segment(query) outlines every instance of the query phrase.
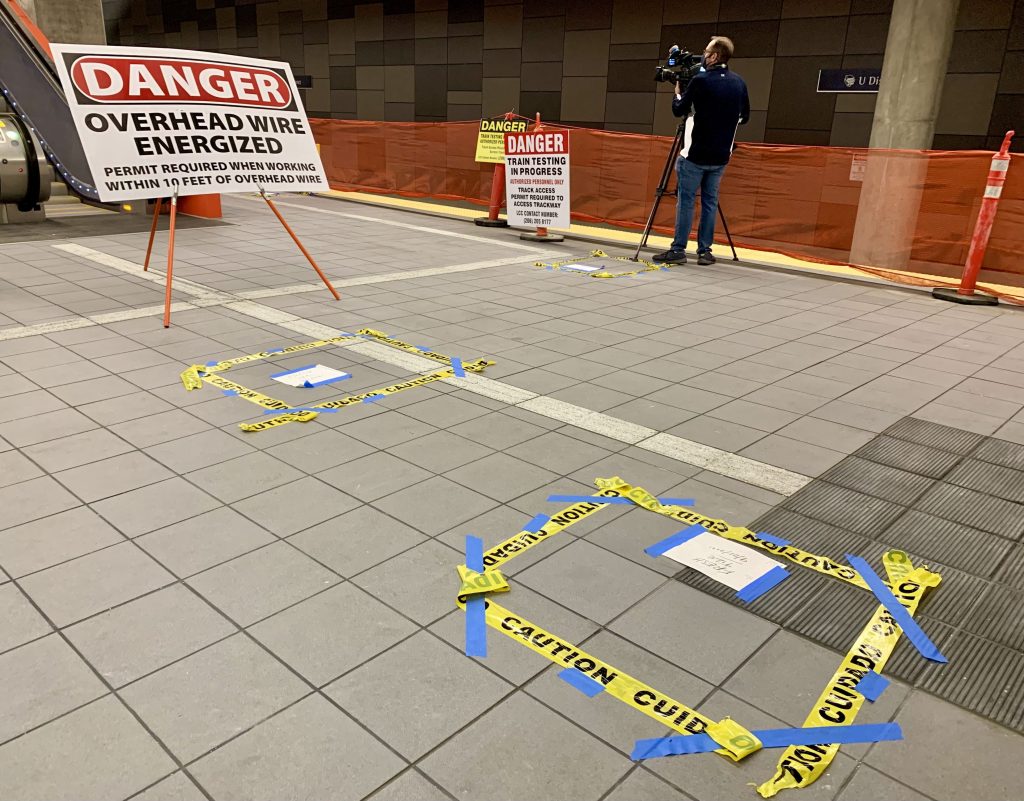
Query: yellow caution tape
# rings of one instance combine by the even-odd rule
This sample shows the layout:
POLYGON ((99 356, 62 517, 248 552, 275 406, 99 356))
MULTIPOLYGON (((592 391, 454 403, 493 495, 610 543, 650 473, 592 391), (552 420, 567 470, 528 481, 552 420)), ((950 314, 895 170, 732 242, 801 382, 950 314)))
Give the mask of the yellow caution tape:
POLYGON ((210 375, 203 378, 208 383, 221 389, 236 393, 238 397, 256 404, 266 409, 275 410, 292 408, 287 403, 263 394, 218 375, 210 375))
POLYGON ((824 575, 830 576, 866 590, 867 585, 854 568, 839 563, 826 557, 812 554, 792 545, 781 545, 764 540, 747 528, 731 525, 725 521, 704 516, 693 510, 685 507, 661 504, 655 496, 640 487, 633 487, 617 476, 607 479, 595 479, 595 485, 603 489, 613 490, 642 507, 690 525, 697 524, 724 538, 758 548, 824 575))
POLYGON ((384 344, 422 356, 426 358, 446 364, 451 364, 451 357, 428 350, 423 350, 409 343, 389 337, 385 333, 371 329, 363 328, 356 333, 369 336, 384 344))
POLYGON ((225 360, 209 365, 192 365, 180 375, 187 389, 201 389, 201 374, 210 374, 226 370, 238 365, 270 358, 283 357, 310 350, 337 344, 358 338, 358 335, 368 335, 387 345, 421 355, 427 358, 447 364, 451 364, 450 357, 430 351, 424 351, 411 344, 388 337, 385 333, 364 327, 355 334, 344 334, 336 337, 288 346, 284 348, 260 352, 225 360))
MULTIPOLYGON (((378 395, 388 395, 436 381, 454 376, 453 368, 448 368, 397 384, 359 394, 311 405, 306 408, 313 409, 336 409, 359 403, 368 398, 378 395)), ((241 430, 249 432, 260 431, 292 422, 304 422, 312 417, 304 417, 307 413, 315 416, 317 412, 304 412, 302 413, 289 413, 254 423, 244 423, 239 425, 241 430)), ((467 372, 479 372, 495 363, 483 359, 462 365, 467 372)), ((289 408, 286 403, 281 405, 267 408, 289 408)))
POLYGON ((901 580, 914 569, 909 556, 905 551, 899 550, 890 550, 885 554, 883 558, 885 570, 890 584, 894 585, 901 580))
MULTIPOLYGON (((485 552, 483 560, 486 570, 503 564, 537 544, 604 508, 605 504, 584 501, 572 505, 553 515, 547 523, 536 532, 523 530, 485 552)), ((618 497, 618 492, 607 492, 598 492, 597 496, 618 497)))
MULTIPOLYGON (((627 261, 631 263, 646 265, 642 268, 624 272, 613 273, 606 270, 598 272, 587 272, 576 270, 569 270, 565 271, 578 275, 593 278, 613 278, 630 276, 642 273, 668 269, 670 265, 663 265, 640 259, 622 256, 612 256, 601 250, 595 250, 590 253, 589 258, 605 258, 617 261, 627 261)), ((535 262, 533 266, 547 269, 562 270, 566 265, 578 263, 581 257, 571 257, 555 261, 547 262, 535 262)))
POLYGON ((485 570, 482 574, 472 570, 463 565, 458 565, 457 570, 462 580, 462 585, 458 595, 463 598, 470 595, 495 592, 508 592, 510 587, 505 576, 499 570, 485 570))
POLYGON ((181 373, 180 377, 187 391, 191 391, 197 389, 201 389, 203 385, 200 375, 201 366, 193 365, 181 373))
POLYGON ((728 718, 720 722, 713 721, 693 709, 583 651, 578 647, 514 614, 488 598, 486 602, 486 621, 488 625, 558 665, 574 668, 601 684, 609 695, 683 735, 695 734, 705 732, 723 747, 715 752, 737 761, 762 748, 760 741, 746 729, 728 718))
POLYGON ((336 344, 356 338, 354 334, 346 334, 322 340, 293 345, 280 349, 256 353, 221 361, 213 365, 201 366, 195 366, 202 372, 209 373, 226 370, 237 365, 270 358, 284 357, 309 350, 336 344))
MULTIPOLYGON (((862 677, 870 671, 881 672, 898 641, 901 631, 884 606, 880 606, 841 663, 804 722, 804 727, 842 726, 852 724, 864 702, 864 697, 854 689, 862 677)), ((790 746, 780 757, 775 775, 756 789, 763 798, 770 798, 783 789, 806 787, 820 777, 828 768, 839 749, 838 743, 806 746, 790 746)), ((942 577, 923 568, 917 568, 906 574, 903 580, 894 585, 893 592, 902 605, 913 615, 928 588, 937 586, 942 577)), ((886 554, 887 573, 890 563, 894 566, 906 564, 905 560, 893 560, 886 554)))

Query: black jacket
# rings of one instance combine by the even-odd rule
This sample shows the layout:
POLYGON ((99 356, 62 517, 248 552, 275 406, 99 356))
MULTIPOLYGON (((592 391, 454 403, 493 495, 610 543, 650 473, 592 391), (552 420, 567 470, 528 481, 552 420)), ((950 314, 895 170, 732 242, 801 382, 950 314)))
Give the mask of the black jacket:
POLYGON ((680 100, 673 98, 672 108, 674 116, 683 117, 694 111, 694 121, 691 144, 686 159, 696 164, 708 166, 724 165, 729 161, 738 124, 746 123, 751 115, 746 84, 739 76, 731 72, 726 65, 714 66, 693 76, 680 100))

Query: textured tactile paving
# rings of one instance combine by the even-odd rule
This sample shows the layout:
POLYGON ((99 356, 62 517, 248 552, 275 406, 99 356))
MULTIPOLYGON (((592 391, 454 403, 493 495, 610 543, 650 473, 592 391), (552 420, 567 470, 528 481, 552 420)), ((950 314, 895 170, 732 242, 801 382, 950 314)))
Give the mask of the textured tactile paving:
POLYGON ((927 664, 918 686, 948 701, 984 715, 1001 724, 1020 730, 1024 727, 1024 654, 1011 648, 983 639, 964 631, 955 632, 950 642, 939 646, 949 661, 946 665, 927 664))
POLYGON ((992 578, 1014 544, 1005 538, 922 512, 910 510, 903 515, 884 532, 885 541, 893 547, 915 553, 926 554, 929 558, 986 578, 992 578))
POLYGON ((912 504, 931 486, 932 480, 927 477, 854 456, 840 462, 820 477, 824 481, 879 498, 901 504, 912 504))
POLYGON ((945 478, 946 482, 971 489, 1006 500, 1018 503, 1024 503, 1024 471, 1019 470, 975 459, 966 459, 951 470, 945 478))
POLYGON ((925 493, 914 507, 919 510, 1012 539, 1019 538, 1024 528, 1024 506, 951 484, 938 483, 925 493))
POLYGON ((921 445, 937 448, 960 455, 967 455, 986 438, 979 434, 911 417, 906 417, 888 428, 883 434, 921 445))
POLYGON ((963 457, 940 449, 883 435, 875 438, 860 448, 854 455, 866 459, 882 464, 935 479, 941 478, 953 468, 963 457))
POLYGON ((968 631, 1019 651, 1024 651, 1024 592, 996 584, 989 586, 984 596, 975 608, 964 626, 968 631))
POLYGON ((1002 565, 997 575, 997 581, 1013 588, 1024 590, 1024 545, 1014 545, 1002 565))
MULTIPOLYGON (((940 586, 926 595, 916 616, 924 629, 951 661, 946 665, 931 663, 903 638, 883 673, 915 685, 996 722, 1024 732, 1024 446, 906 417, 749 526, 787 539, 802 549, 843 563, 846 552, 861 555, 884 577, 881 556, 888 547, 907 551, 915 565, 926 566, 943 575, 940 586)), ((810 576, 791 579, 746 608, 841 654, 850 648, 878 605, 869 592, 786 564, 796 576, 800 571, 810 576)), ((724 598, 711 581, 688 574, 679 579, 724 598)))
POLYGON ((880 533, 902 513, 900 505, 821 481, 814 481, 784 503, 784 507, 829 524, 868 536, 874 536, 880 533))
POLYGON ((991 438, 987 438, 979 445, 971 455, 974 458, 979 459, 1006 467, 1024 471, 1024 446, 1018 444, 991 438))
POLYGON ((757 530, 767 532, 790 541, 805 551, 841 562, 845 553, 864 553, 871 539, 782 507, 778 507, 759 518, 757 530))
MULTIPOLYGON (((920 653, 905 637, 901 638, 883 673, 888 676, 912 683, 917 682, 928 670, 931 663, 922 657, 920 653)), ((916 619, 931 639, 944 654, 946 654, 946 646, 957 632, 955 627, 935 620, 924 614, 918 614, 916 619)))

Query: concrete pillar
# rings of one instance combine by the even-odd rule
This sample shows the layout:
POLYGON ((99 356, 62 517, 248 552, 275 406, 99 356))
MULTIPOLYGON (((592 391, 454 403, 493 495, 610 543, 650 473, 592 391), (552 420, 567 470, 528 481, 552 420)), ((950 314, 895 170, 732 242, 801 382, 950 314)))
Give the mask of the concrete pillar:
POLYGON ((106 44, 102 0, 19 0, 19 4, 29 15, 51 43, 62 43, 106 44))
MULTIPOLYGON (((939 109, 960 0, 894 0, 870 142, 870 147, 906 150, 925 150, 932 146, 935 124, 939 109)), ((851 263, 899 270, 907 266, 919 209, 927 160, 906 154, 869 153, 851 252, 851 263)))

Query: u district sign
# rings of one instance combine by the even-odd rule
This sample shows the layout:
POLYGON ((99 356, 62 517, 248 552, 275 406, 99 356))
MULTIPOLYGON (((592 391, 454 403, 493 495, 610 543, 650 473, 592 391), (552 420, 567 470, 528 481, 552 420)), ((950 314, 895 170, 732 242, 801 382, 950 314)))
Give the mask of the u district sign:
POLYGON ((176 189, 179 195, 254 191, 260 188, 276 191, 317 191, 329 189, 290 67, 285 63, 194 51, 53 44, 54 60, 101 199, 114 202, 171 195, 176 189))

